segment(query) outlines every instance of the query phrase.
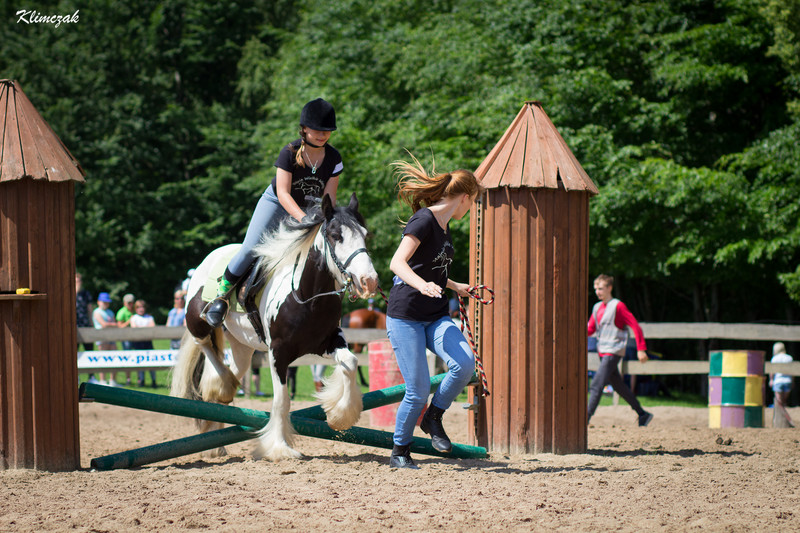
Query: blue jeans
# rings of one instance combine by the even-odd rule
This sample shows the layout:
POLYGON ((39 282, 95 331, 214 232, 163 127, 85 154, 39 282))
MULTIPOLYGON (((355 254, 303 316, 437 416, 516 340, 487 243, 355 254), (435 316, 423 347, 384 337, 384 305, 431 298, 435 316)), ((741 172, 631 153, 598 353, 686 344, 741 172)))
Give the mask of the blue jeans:
POLYGON ((240 278, 245 272, 254 259, 254 249, 261 241, 263 234, 277 229, 279 224, 288 214, 281 205, 270 185, 262 195, 251 218, 242 246, 237 253, 230 261, 227 268, 231 274, 240 278))
POLYGON ((474 372, 474 358, 466 339, 450 317, 445 316, 435 321, 421 322, 387 317, 386 322, 387 333, 395 354, 400 371, 406 384, 406 391, 403 399, 398 407, 393 443, 400 446, 410 444, 413 439, 413 433, 416 422, 423 408, 426 404, 430 389, 430 378, 426 354, 426 347, 432 351, 447 364, 448 372, 434 394, 431 404, 445 411, 470 381, 474 372))

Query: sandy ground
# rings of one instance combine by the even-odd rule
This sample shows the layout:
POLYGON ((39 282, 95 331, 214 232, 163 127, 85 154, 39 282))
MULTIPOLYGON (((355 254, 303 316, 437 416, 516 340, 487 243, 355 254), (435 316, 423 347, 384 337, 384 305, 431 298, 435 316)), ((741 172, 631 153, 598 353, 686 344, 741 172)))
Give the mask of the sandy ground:
MULTIPOLYGON (((240 532, 255 531, 540 531, 545 530, 618 531, 800 531, 800 429, 708 429, 706 409, 654 407, 655 419, 648 428, 637 428, 628 406, 600 407, 589 429, 589 453, 563 456, 548 454, 510 456, 496 453, 484 460, 458 460, 416 456, 420 471, 389 469, 385 450, 302 437, 298 448, 306 457, 276 464, 251 459, 252 442, 230 446, 228 457, 207 460, 195 455, 130 470, 95 472, 88 469, 91 458, 192 434, 192 425, 176 417, 99 404, 81 404, 81 471, 54 473, 18 470, 0 472, 0 531, 57 531, 102 532, 195 530, 240 532)), ((457 405, 444 418, 452 440, 466 443, 466 413, 457 405)), ((267 410, 269 404, 244 400, 236 405, 267 410)), ((800 408, 790 409, 795 420, 800 420, 800 408)), ((369 425, 369 415, 365 412, 359 425, 369 425)))

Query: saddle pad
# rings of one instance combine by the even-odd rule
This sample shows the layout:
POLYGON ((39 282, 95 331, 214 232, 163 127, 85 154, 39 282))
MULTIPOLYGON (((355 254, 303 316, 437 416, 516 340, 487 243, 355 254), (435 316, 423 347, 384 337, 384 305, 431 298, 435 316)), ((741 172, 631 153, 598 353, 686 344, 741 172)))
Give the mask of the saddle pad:
MULTIPOLYGON (((228 264, 233 257, 239 250, 241 245, 232 246, 221 256, 220 256, 212 266, 210 270, 207 278, 204 282, 202 294, 202 300, 205 302, 211 302, 216 298, 219 279, 223 274, 228 264)), ((239 313, 245 313, 246 311, 239 303, 236 297, 229 298, 230 310, 239 313)))

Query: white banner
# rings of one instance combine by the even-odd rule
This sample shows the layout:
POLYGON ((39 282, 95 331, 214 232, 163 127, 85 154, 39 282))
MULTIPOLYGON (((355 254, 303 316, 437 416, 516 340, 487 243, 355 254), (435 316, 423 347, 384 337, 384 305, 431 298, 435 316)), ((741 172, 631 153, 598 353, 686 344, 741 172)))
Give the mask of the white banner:
MULTIPOLYGON (((108 350, 102 351, 78 351, 78 371, 107 369, 144 368, 172 368, 177 361, 178 350, 108 350)), ((225 350, 225 362, 230 364, 230 350, 225 350)))

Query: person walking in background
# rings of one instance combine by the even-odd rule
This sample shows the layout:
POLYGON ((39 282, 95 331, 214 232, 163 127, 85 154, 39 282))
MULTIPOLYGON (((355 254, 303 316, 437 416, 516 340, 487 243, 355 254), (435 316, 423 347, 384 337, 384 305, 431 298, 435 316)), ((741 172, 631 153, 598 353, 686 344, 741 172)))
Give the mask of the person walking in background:
MULTIPOLYGON (((786 409, 789 395, 792 387, 793 376, 780 373, 772 373, 770 377, 769 383, 774 393, 774 404, 773 427, 796 427, 786 409)), ((773 347, 773 356, 770 363, 792 363, 793 357, 786 353, 785 345, 781 342, 776 342, 773 347)))
MULTIPOLYGON (((93 325, 97 329, 116 328, 117 325, 114 314, 110 307, 112 300, 108 292, 101 292, 98 296, 97 305, 92 314, 93 325)), ((97 341, 95 347, 99 350, 117 350, 116 342, 110 341, 105 342, 97 341)), ((101 372, 99 375, 99 383, 117 387, 118 385, 114 378, 114 373, 111 371, 108 383, 105 380, 105 374, 101 372)), ((91 377, 88 382, 94 383, 98 380, 92 381, 91 377)))
MULTIPOLYGON (((117 311, 116 316, 117 326, 120 328, 130 327, 130 320, 134 313, 134 308, 135 296, 129 293, 124 295, 123 300, 123 306, 117 311)), ((132 341, 124 340, 121 342, 123 350, 129 350, 133 349, 132 341)), ((126 374, 126 385, 131 386, 131 373, 129 370, 126 374)))
POLYGON ((588 324, 588 335, 597 335, 597 350, 600 357, 600 366, 593 379, 590 388, 590 395, 587 412, 587 425, 599 403, 604 387, 608 384, 627 401, 637 414, 639 426, 647 426, 654 416, 642 408, 635 395, 624 382, 618 368, 619 362, 624 355, 628 338, 627 326, 633 330, 637 346, 637 356, 640 362, 644 363, 648 361, 644 336, 641 327, 633 315, 622 302, 612 296, 614 277, 602 274, 594 280, 595 294, 600 301, 594 305, 588 324))
POLYGON ((334 107, 327 101, 319 98, 306 104, 300 113, 300 138, 283 147, 275 164, 277 168, 276 177, 262 195, 251 218, 242 246, 229 263, 220 280, 215 300, 208 305, 202 315, 211 327, 218 328, 224 320, 229 307, 228 298, 235 285, 246 272, 254 258, 253 251, 265 232, 275 229, 281 221, 288 216, 300 220, 306 215, 305 208, 309 199, 319 200, 327 193, 335 206, 340 174, 343 170, 342 158, 337 150, 328 144, 332 132, 336 130, 336 119, 334 107))
MULTIPOLYGON (((168 314, 166 325, 172 327, 176 327, 185 326, 185 296, 186 292, 181 289, 174 292, 173 303, 173 307, 168 314)), ((180 348, 180 339, 171 339, 170 344, 171 349, 176 350, 180 348)))
MULTIPOLYGON (((146 313, 146 302, 140 299, 135 301, 134 305, 135 313, 130 320, 130 325, 132 328, 155 327, 155 322, 153 316, 146 313)), ((146 340, 144 341, 132 341, 133 349, 140 350, 153 350, 153 345, 152 340, 146 340)), ((138 371, 138 386, 141 387, 145 386, 144 371, 138 371)), ((152 389, 157 387, 155 370, 150 370, 151 383, 152 389)))
POLYGON ((442 416, 471 379, 474 371, 473 354, 462 333, 450 317, 448 300, 444 295, 445 288, 449 288, 461 296, 467 296, 468 285, 449 280, 449 268, 455 255, 449 225, 450 219, 460 219, 467 213, 480 191, 480 185, 469 170, 429 175, 414 156, 412 164, 402 161, 394 163, 399 177, 399 199, 411 206, 413 213, 404 228, 400 244, 392 258, 390 268, 395 274, 387 311, 386 329, 407 389, 397 411, 390 466, 400 468, 417 468, 409 454, 414 428, 430 392, 430 379, 425 348, 436 353, 448 366, 447 374, 436 390, 420 424, 421 431, 430 434, 433 447, 440 452, 449 452, 453 446, 442 425, 442 416))

